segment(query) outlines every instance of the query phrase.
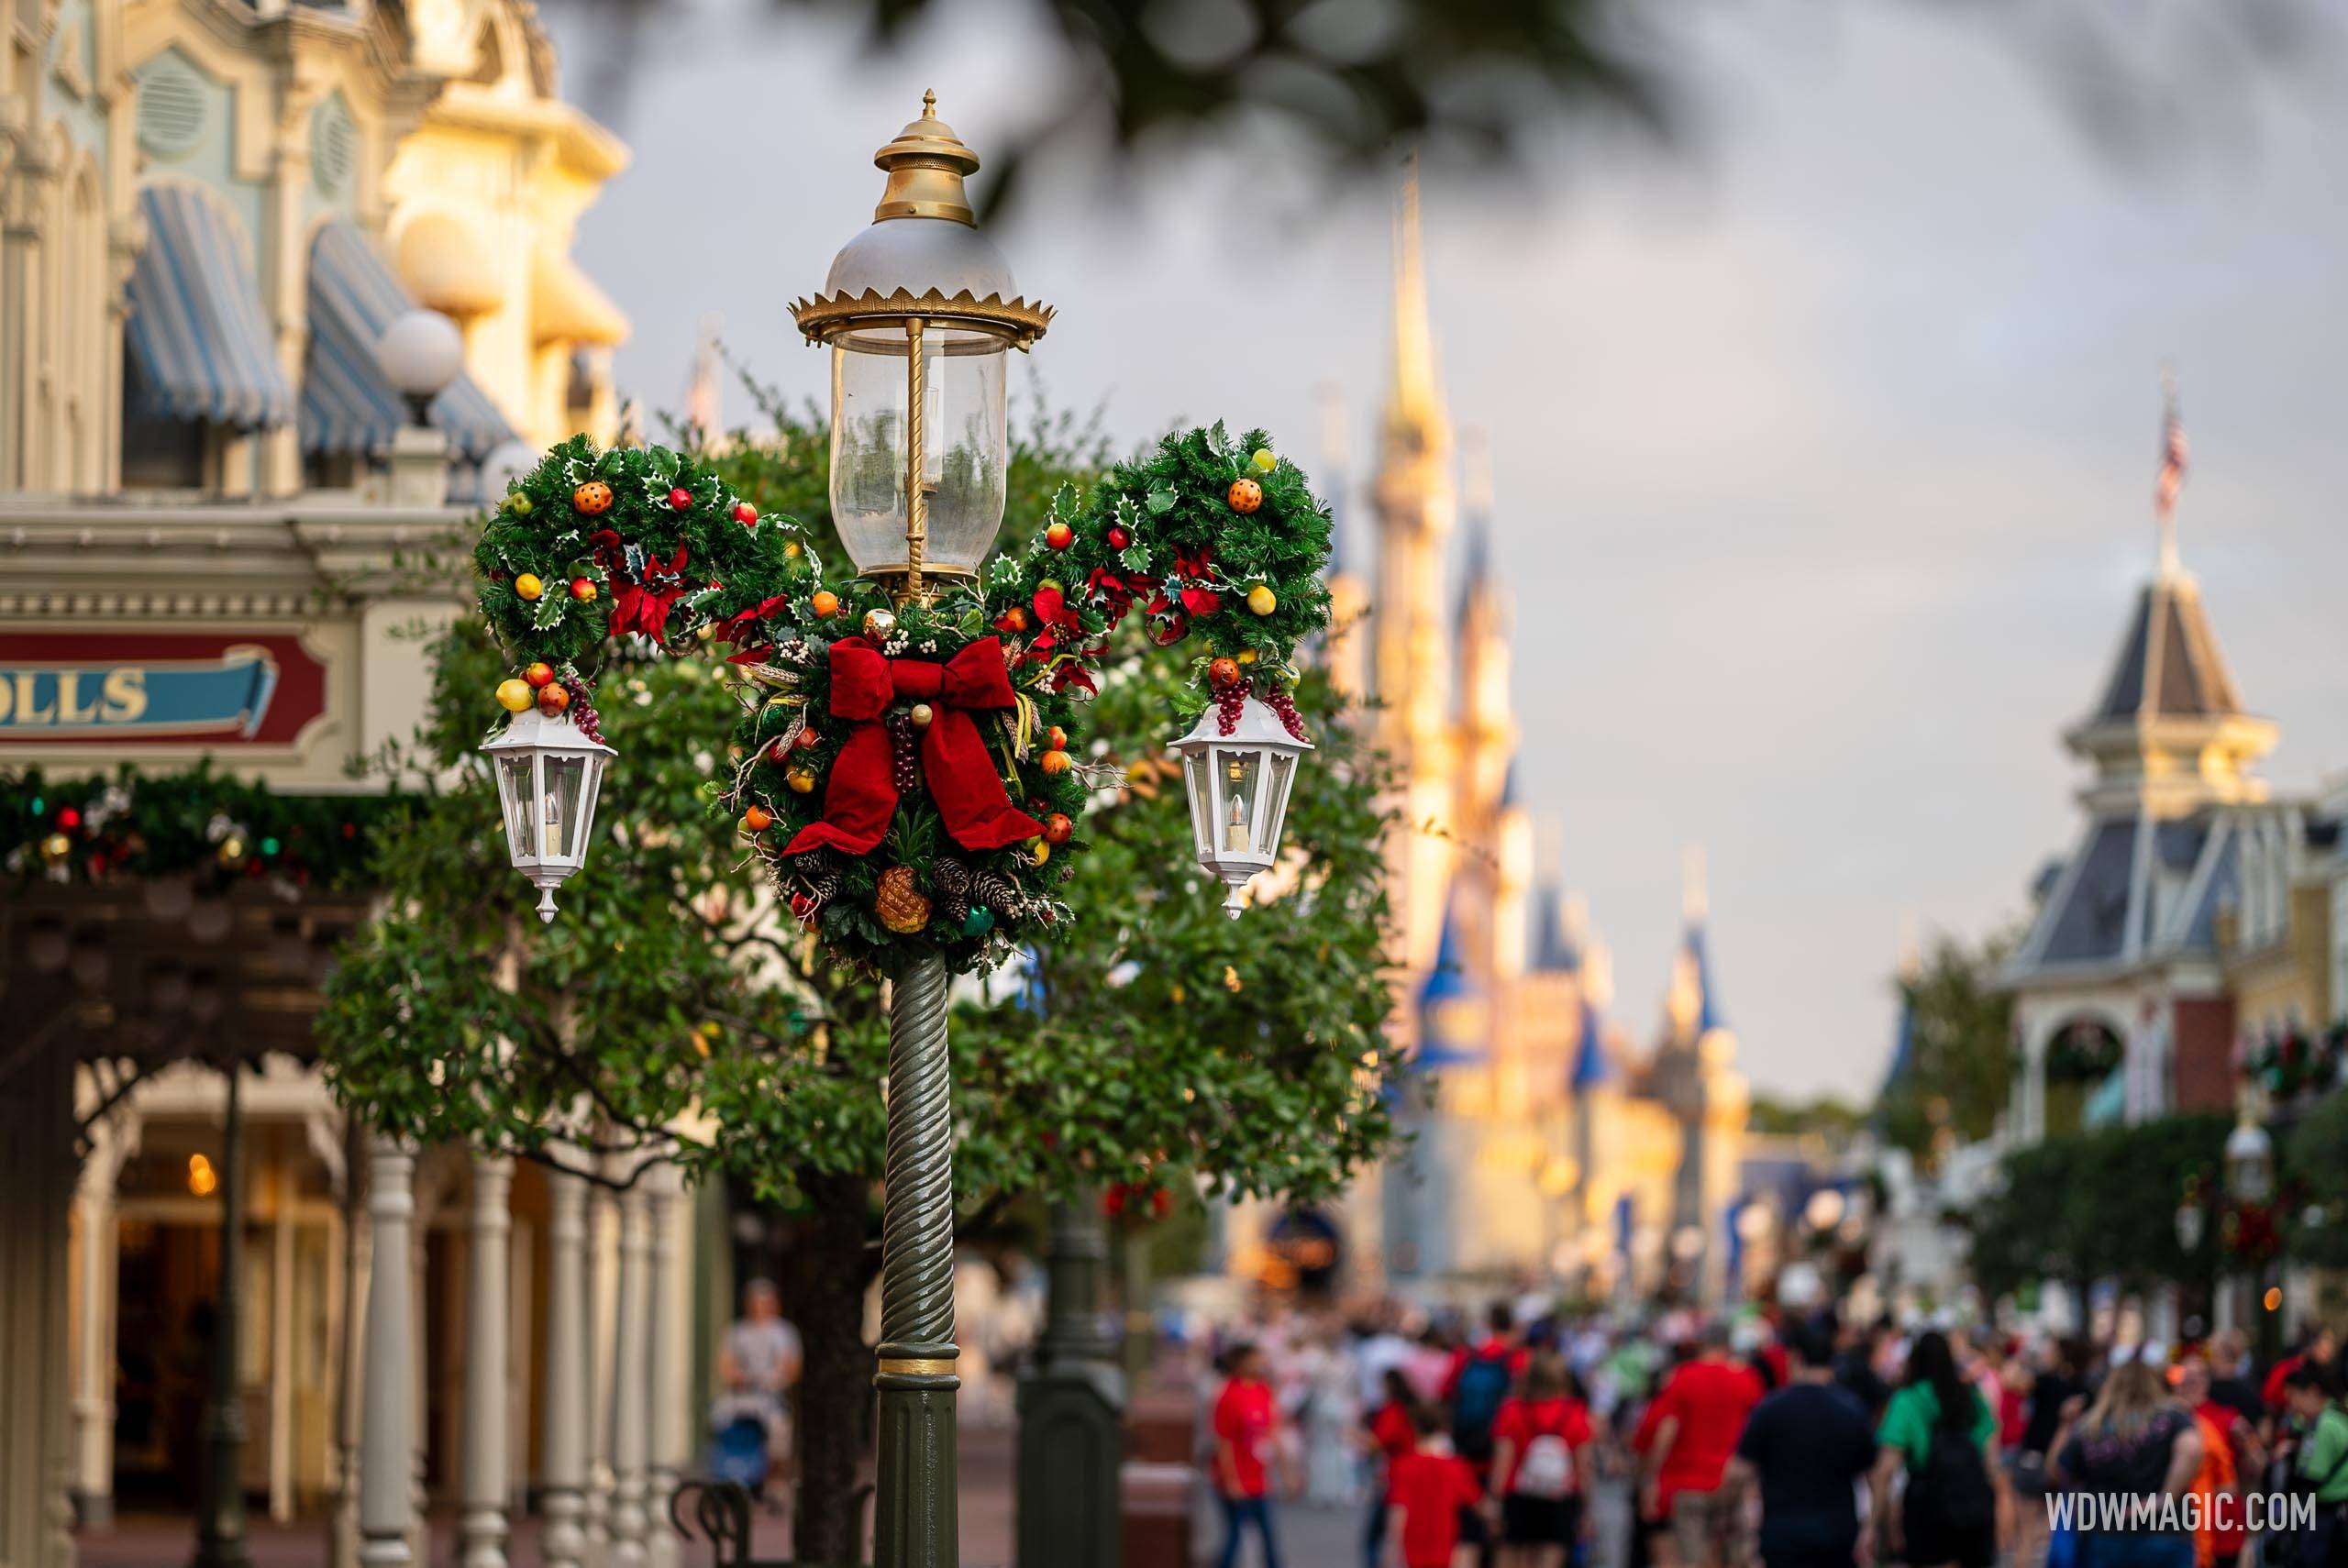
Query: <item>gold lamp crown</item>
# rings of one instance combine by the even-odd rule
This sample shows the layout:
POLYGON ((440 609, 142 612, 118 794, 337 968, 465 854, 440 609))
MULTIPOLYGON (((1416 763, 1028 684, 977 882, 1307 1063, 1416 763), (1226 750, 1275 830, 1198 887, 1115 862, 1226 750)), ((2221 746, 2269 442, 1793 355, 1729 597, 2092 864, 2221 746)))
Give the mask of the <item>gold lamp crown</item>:
POLYGON ((965 193, 964 178, 980 168, 980 159, 936 114, 935 90, 924 92, 922 116, 906 124, 894 139, 875 153, 874 163, 889 174, 882 199, 875 210, 875 221, 903 216, 943 218, 975 226, 975 214, 965 193))

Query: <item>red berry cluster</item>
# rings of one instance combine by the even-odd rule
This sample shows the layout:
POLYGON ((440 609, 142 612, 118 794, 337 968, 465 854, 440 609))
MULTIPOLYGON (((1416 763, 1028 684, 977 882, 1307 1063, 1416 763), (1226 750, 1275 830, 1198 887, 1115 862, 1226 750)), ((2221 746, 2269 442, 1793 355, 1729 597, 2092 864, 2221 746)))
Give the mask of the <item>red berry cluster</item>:
POLYGON ((1234 733, 1252 690, 1252 678, 1243 677, 1219 689, 1216 695, 1219 734, 1228 735, 1234 733))
POLYGON ((900 711, 889 714, 886 725, 891 743, 892 773, 895 788, 901 796, 911 795, 921 784, 914 728, 909 713, 900 711))
POLYGON ((1306 736, 1300 714, 1293 701, 1291 694, 1284 688, 1275 687, 1263 699, 1279 719, 1290 734, 1300 742, 1306 741, 1306 736))
POLYGON ((568 710, 581 733, 589 740, 597 744, 604 744, 604 738, 600 731, 600 718, 592 700, 592 690, 583 679, 574 676, 564 676, 559 682, 569 691, 571 700, 568 710))

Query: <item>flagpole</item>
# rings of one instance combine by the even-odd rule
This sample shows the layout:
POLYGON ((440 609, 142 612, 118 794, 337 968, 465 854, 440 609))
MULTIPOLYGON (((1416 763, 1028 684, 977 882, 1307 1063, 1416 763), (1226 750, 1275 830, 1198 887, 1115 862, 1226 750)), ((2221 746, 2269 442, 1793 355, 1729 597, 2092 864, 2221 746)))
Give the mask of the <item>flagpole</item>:
POLYGON ((2162 480, 2156 491, 2156 518, 2158 532, 2158 571, 2161 581, 2173 581, 2182 573, 2176 530, 2176 503, 2183 475, 2179 437, 2181 434, 2176 402, 2176 377, 2173 366, 2164 366, 2161 373, 2165 404, 2162 480))

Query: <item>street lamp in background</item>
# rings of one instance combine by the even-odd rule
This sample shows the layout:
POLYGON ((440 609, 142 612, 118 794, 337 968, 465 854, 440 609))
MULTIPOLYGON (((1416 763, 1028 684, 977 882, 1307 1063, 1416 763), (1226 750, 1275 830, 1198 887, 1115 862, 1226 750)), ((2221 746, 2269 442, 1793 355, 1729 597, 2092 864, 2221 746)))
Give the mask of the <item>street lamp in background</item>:
MULTIPOLYGON (((859 573, 886 582, 899 604, 932 597, 936 578, 974 578, 1002 521, 1007 478, 1006 354, 1042 337, 1052 311, 1018 297, 1004 257, 979 230, 962 182, 980 160, 936 114, 935 93, 925 93, 923 112, 874 156, 888 179, 873 221, 835 257, 824 293, 792 306, 802 333, 830 350, 830 491, 833 520, 859 573)), ((899 961, 890 977, 889 1129, 885 1166, 875 1540, 875 1568, 950 1568, 958 1560, 952 1135, 945 955, 927 945, 899 961)))
MULTIPOLYGON (((2272 1138, 2259 1121, 2253 1105, 2243 1104, 2238 1123, 2227 1139, 2224 1154, 2228 1194, 2237 1202, 2263 1204, 2271 1200, 2275 1187, 2275 1165, 2272 1138)), ((2265 1265, 2253 1264, 2243 1317, 2254 1319, 2261 1353, 2271 1351, 2276 1342, 2277 1314, 2267 1307, 2264 1292, 2265 1265)))
POLYGON ((430 405, 463 371, 464 339, 455 323, 437 312, 417 307, 394 319, 377 340, 374 350, 381 370, 405 403, 409 417, 381 453, 389 471, 390 501, 393 506, 438 507, 448 499, 448 447, 446 435, 430 423, 430 405))

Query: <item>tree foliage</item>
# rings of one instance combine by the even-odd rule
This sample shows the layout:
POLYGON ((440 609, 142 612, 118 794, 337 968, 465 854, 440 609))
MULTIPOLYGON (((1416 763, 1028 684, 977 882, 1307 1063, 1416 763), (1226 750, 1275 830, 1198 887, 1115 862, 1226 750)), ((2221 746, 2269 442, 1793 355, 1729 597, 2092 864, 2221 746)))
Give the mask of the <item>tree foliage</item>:
POLYGON ((2035 1279, 2079 1283, 2110 1277, 2131 1288, 2210 1273, 2213 1240, 2205 1235, 2198 1253, 2187 1255, 2178 1242, 2176 1215, 2191 1182, 2204 1195, 2219 1191, 2230 1120, 2219 1112, 2194 1112, 2137 1124, 2052 1137, 2006 1156, 1999 1189, 1975 1208, 1971 1217, 1973 1274, 1986 1293, 2007 1294, 2035 1279))
POLYGON ((1961 1141, 1986 1137, 2008 1102, 2012 1071, 2011 999, 1994 986, 1994 975, 2013 945, 2010 935, 1994 935, 1975 945, 1944 934, 1938 937, 1915 971, 1897 980, 1909 1032, 1907 1065, 1886 1085, 1877 1112, 1885 1141, 1906 1149, 1922 1164, 1932 1161, 1939 1130, 1946 1126, 1961 1141))

